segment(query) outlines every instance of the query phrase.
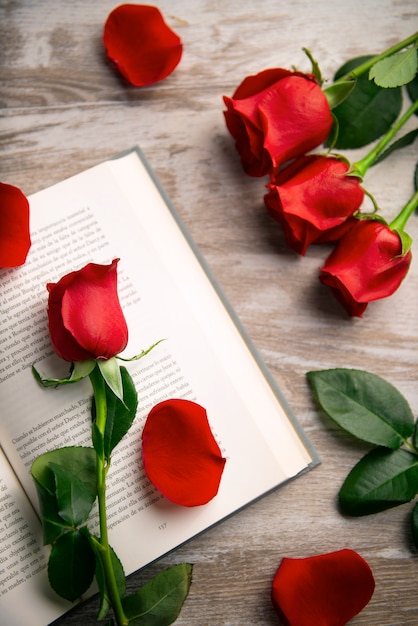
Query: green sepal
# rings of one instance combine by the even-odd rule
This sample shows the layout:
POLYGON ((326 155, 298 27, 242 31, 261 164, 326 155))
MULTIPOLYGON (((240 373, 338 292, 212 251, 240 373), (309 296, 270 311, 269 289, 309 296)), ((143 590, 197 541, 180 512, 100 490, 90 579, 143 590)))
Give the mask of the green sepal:
POLYGON ((354 516, 360 516, 375 513, 403 504, 412 500, 418 492, 418 456, 403 449, 394 450, 378 447, 367 454, 356 464, 345 480, 339 493, 339 501, 342 512, 354 516))
POLYGON ((331 110, 342 104, 350 95, 353 91, 356 85, 356 81, 353 80, 346 81, 336 82, 331 85, 323 90, 326 97, 331 110))
POLYGON ((157 346, 162 342, 166 340, 167 339, 160 339, 146 349, 142 350, 140 353, 129 358, 122 357, 119 355, 115 357, 117 359, 126 362, 135 361, 139 360, 148 354, 157 346))
POLYGON ((72 529, 60 537, 54 544, 51 550, 48 565, 48 577, 51 586, 58 595, 72 602, 80 598, 83 593, 89 588, 93 580, 95 568, 95 557, 89 541, 82 529, 77 530, 72 529))
POLYGON ((116 396, 123 402, 123 391, 122 380, 119 365, 115 357, 107 360, 98 360, 97 363, 102 376, 105 381, 107 385, 116 396))
MULTIPOLYGON (((368 79, 367 75, 361 75, 356 80, 353 90, 343 101, 333 108, 334 115, 338 118, 340 130, 336 144, 337 149, 353 149, 362 147, 372 142, 387 133, 400 114, 402 106, 402 92, 400 88, 386 89, 380 87, 368 79)), ((338 80, 372 57, 365 56, 348 61, 336 72, 334 84, 339 84, 338 80)))
POLYGON ((363 370, 337 368, 327 370, 307 372, 307 377, 318 403, 327 415, 342 428, 360 440, 394 449, 399 448, 414 431, 414 416, 406 399, 394 386, 380 377, 363 370))
POLYGON ((412 536, 415 547, 418 548, 418 502, 416 502, 412 510, 411 523, 412 536))
POLYGON ((82 481, 73 473, 68 470, 68 468, 53 462, 49 462, 49 467, 52 471, 54 475, 56 487, 55 493, 57 504, 58 514, 66 523, 72 526, 78 526, 82 524, 87 520, 95 500, 96 496, 95 492, 89 492, 85 487, 82 481))
POLYGON ((43 377, 36 369, 35 366, 32 366, 32 373, 38 383, 39 384, 44 387, 55 387, 60 385, 71 384, 78 382, 89 375, 96 365, 96 361, 91 360, 90 360, 76 362, 71 364, 69 374, 66 378, 59 379, 43 377))
POLYGON ((402 230, 394 229, 394 232, 396 232, 400 238, 402 247, 400 256, 405 256, 410 249, 412 245, 412 239, 410 235, 404 231, 402 230))
MULTIPOLYGON (((100 604, 97 617, 97 621, 103 620, 108 613, 111 607, 110 597, 108 591, 103 564, 102 555, 103 548, 101 546, 99 538, 89 533, 90 542, 95 555, 95 577, 98 585, 100 598, 100 604)), ((124 570, 121 562, 113 549, 109 546, 113 570, 115 575, 116 585, 119 595, 122 599, 126 592, 126 579, 124 570)))
POLYGON ((68 529, 69 523, 59 514, 60 509, 66 511, 65 516, 67 517, 68 510, 74 506, 74 502, 71 503, 71 495, 63 496, 60 485, 60 495, 57 494, 57 482, 53 467, 57 465, 62 469, 61 475, 65 473, 76 481, 78 486, 82 485, 85 502, 78 501, 76 509, 84 510, 93 503, 97 495, 96 472, 96 456, 93 448, 85 447, 67 447, 50 451, 38 456, 32 464, 30 472, 35 482, 39 500, 43 524, 43 536, 45 544, 52 543, 68 529))
POLYGON ((311 72, 314 76, 317 82, 321 87, 323 83, 323 81, 322 74, 318 63, 311 53, 307 48, 303 47, 302 49, 309 59, 311 63, 311 72))
POLYGON ((122 401, 112 393, 110 389, 106 387, 107 414, 103 445, 104 445, 104 454, 106 458, 110 458, 111 452, 129 430, 135 418, 138 404, 138 397, 134 382, 127 369, 121 365, 120 370, 123 390, 122 401))
POLYGON ((192 573, 192 564, 183 563, 166 569, 149 581, 136 593, 121 599, 124 611, 129 620, 130 626, 167 626, 173 623, 177 618, 190 589, 192 573))
POLYGON ((369 79, 374 81, 377 85, 383 88, 392 88, 399 87, 408 83, 413 80, 417 72, 418 64, 417 50, 415 45, 409 48, 382 59, 373 65, 369 72, 369 79))

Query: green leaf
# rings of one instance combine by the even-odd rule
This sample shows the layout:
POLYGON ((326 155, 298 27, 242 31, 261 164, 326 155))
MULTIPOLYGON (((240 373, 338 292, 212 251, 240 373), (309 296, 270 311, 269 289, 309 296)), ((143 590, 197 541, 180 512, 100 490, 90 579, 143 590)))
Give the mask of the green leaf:
POLYGON ((417 72, 418 60, 416 47, 414 46, 409 48, 378 61, 370 70, 368 77, 381 87, 386 88, 392 88, 401 86, 408 83, 413 80, 417 72))
POLYGON ((48 575, 50 584, 57 594, 66 599, 73 602, 79 598, 90 586, 94 577, 95 563, 94 553, 88 540, 81 530, 71 530, 59 538, 53 546, 51 552, 48 565, 48 575))
POLYGON ((350 515, 357 516, 375 513, 410 501, 418 492, 418 457, 403 449, 399 449, 394 451, 379 447, 366 454, 351 471, 345 480, 339 494, 339 500, 342 511, 350 515))
POLYGON ((390 145, 385 151, 380 154, 378 158, 374 161, 373 166, 387 158, 391 153, 397 150, 410 145, 414 142, 418 135, 418 128, 410 131, 390 145))
POLYGON ((111 390, 119 399, 123 401, 123 393, 122 380, 119 365, 115 357, 107 360, 101 360, 97 361, 100 371, 106 383, 111 390))
MULTIPOLYGON (((384 89, 378 86, 364 75, 357 78, 355 86, 351 94, 340 104, 332 110, 339 123, 339 134, 335 147, 339 149, 353 149, 367 145, 387 132, 395 121, 400 113, 402 105, 402 93, 400 88, 384 89)), ((339 69, 334 79, 341 77, 371 57, 367 56, 351 60, 339 69)))
POLYGON ((411 521, 412 535, 415 546, 418 548, 418 501, 414 506, 413 508, 411 521))
POLYGON ((97 495, 96 472, 96 456, 93 448, 83 447, 66 447, 47 452, 36 458, 31 467, 31 473, 36 485, 43 520, 44 544, 52 543, 67 529, 68 524, 59 514, 60 507, 57 500, 57 484, 54 472, 50 466, 50 463, 58 465, 71 476, 75 476, 89 495, 89 500, 93 502, 97 495))
MULTIPOLYGON (((99 588, 100 600, 100 605, 97 617, 97 621, 103 620, 106 616, 111 606, 102 559, 102 550, 99 538, 89 533, 89 537, 92 548, 95 554, 96 563, 95 568, 95 576, 99 588)), ((121 562, 112 548, 109 547, 116 584, 119 595, 122 599, 126 592, 126 579, 123 567, 121 562)))
POLYGON ((80 479, 66 468, 50 461, 49 466, 54 474, 56 486, 56 496, 58 512, 61 518, 70 525, 75 526, 79 526, 87 520, 95 500, 95 493, 88 491, 80 479))
POLYGON ((407 401, 395 387, 383 379, 364 370, 337 368, 327 370, 307 372, 307 377, 318 403, 328 416, 332 419, 342 428, 354 436, 364 441, 394 449, 399 448, 414 431, 414 417, 407 401))
POLYGON ((413 444, 416 449, 418 449, 418 419, 415 424, 415 426, 413 436, 413 444))
POLYGON ((58 506, 55 494, 52 494, 46 489, 35 479, 35 484, 41 511, 43 531, 43 541, 44 545, 51 544, 55 541, 65 532, 69 529, 69 525, 61 518, 58 512, 58 506))
POLYGON ((107 414, 104 441, 105 456, 109 458, 111 452, 129 430, 133 422, 136 415, 138 403, 138 397, 134 382, 127 369, 123 365, 120 369, 121 373, 123 392, 123 402, 106 388, 107 404, 107 414))
POLYGON ((146 584, 135 594, 122 599, 122 603, 125 613, 129 619, 130 626, 167 626, 175 621, 188 594, 191 583, 192 564, 180 564, 169 568, 158 574, 146 584))
MULTIPOLYGON (((415 102, 418 98, 418 74, 413 80, 406 85, 406 90, 411 102, 415 102)), ((418 116, 418 111, 416 111, 414 115, 418 116)))

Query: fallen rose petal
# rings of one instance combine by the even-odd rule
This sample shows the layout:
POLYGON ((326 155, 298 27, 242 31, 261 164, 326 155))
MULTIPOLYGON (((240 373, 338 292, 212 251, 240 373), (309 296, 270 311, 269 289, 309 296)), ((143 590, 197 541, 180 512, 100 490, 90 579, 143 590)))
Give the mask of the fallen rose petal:
POLYGON ((19 188, 5 183, 0 183, 0 267, 16 267, 25 263, 31 244, 29 219, 30 215, 29 203, 26 197, 19 188))
POLYGON ((148 415, 142 434, 142 448, 144 468, 149 479, 165 497, 174 503, 189 507, 205 504, 216 496, 226 460, 222 456, 218 445, 214 438, 209 425, 205 409, 194 402, 182 399, 170 399, 157 404, 148 415))
POLYGON ((363 609, 371 599, 375 586, 373 574, 367 562, 355 551, 348 549, 304 558, 283 558, 272 582, 272 601, 280 618, 286 626, 343 626, 363 609))
POLYGON ((177 34, 169 28, 158 8, 147 5, 124 4, 116 8, 109 14, 104 27, 103 40, 107 55, 124 77, 134 86, 146 86, 162 80, 171 74, 180 61, 183 49, 181 40, 177 34))

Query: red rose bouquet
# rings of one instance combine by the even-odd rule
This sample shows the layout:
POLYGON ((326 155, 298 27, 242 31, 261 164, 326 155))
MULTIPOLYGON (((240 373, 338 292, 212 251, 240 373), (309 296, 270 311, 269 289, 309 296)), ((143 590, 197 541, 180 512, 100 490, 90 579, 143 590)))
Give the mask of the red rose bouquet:
POLYGON ((378 203, 363 186, 367 170, 396 150, 415 141, 418 129, 408 133, 396 142, 391 142, 407 121, 417 112, 418 102, 413 84, 418 67, 416 49, 418 38, 416 33, 378 56, 347 62, 336 75, 334 83, 325 89, 318 65, 306 49, 312 64, 312 73, 305 74, 280 68, 266 70, 244 79, 231 97, 224 97, 226 126, 233 137, 244 171, 251 176, 270 176, 264 201, 270 216, 281 224, 287 244, 303 256, 312 243, 337 243, 337 247, 329 256, 320 271, 320 281, 331 288, 332 292, 351 316, 362 316, 369 302, 392 295, 406 275, 411 262, 411 239, 404 230, 408 220, 418 205, 417 190, 411 197, 396 219, 388 224, 381 215, 378 203), (379 137, 379 141, 367 155, 354 164, 331 150, 340 147, 356 148, 364 146, 379 137), (407 93, 413 103, 400 118, 402 99, 400 88, 407 84, 407 93), (361 212, 364 196, 371 198, 375 213, 361 212), (357 114, 365 109, 368 123, 359 128, 357 114), (325 154, 316 152, 322 143, 330 148, 325 154))

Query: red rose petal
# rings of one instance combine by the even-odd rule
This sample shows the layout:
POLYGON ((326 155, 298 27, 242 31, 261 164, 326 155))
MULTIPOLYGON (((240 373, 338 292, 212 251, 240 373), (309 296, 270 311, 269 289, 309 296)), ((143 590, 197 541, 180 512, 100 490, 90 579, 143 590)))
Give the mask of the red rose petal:
POLYGON ((153 6, 143 5, 124 4, 114 9, 107 18, 104 29, 103 40, 107 55, 116 66, 119 71, 133 86, 146 86, 162 80, 171 74, 180 61, 183 49, 181 41, 177 34, 169 28, 158 8, 153 6))
POLYGON ((19 188, 5 183, 0 183, 0 267, 16 267, 24 264, 31 245, 29 222, 29 213, 30 215, 29 203, 26 197, 19 188))
POLYGON ((275 575, 272 585, 272 601, 279 616, 286 626, 343 626, 366 606, 373 595, 375 583, 372 571, 366 561, 353 550, 344 549, 335 552, 304 558, 284 558, 275 575))
POLYGON ((170 399, 157 404, 149 414, 142 433, 142 447, 144 467, 149 479, 166 498, 177 504, 184 506, 196 506, 208 503, 217 493, 226 460, 222 456, 219 447, 214 438, 209 425, 205 409, 196 403, 182 399, 170 399))

